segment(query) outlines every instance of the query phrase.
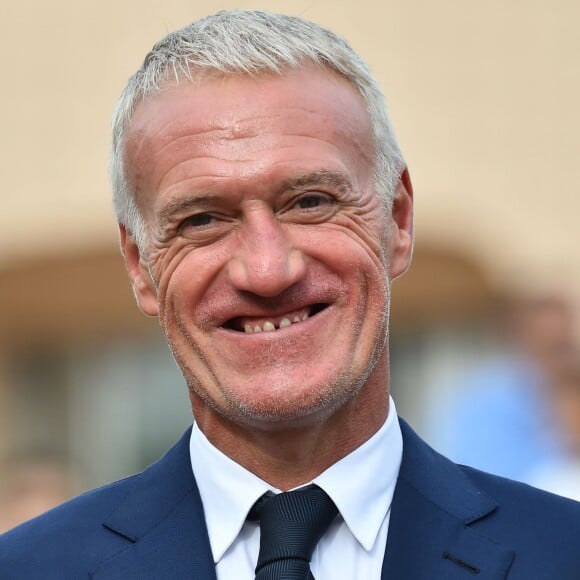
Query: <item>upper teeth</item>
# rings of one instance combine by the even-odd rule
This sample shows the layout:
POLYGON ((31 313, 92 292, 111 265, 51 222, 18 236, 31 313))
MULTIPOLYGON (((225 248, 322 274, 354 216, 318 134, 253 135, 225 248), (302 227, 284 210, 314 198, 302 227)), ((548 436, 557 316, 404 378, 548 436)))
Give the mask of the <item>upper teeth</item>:
POLYGON ((261 323, 261 325, 253 323, 254 324, 246 323, 244 326, 245 333, 251 333, 268 332, 287 327, 294 323, 300 322, 309 319, 309 311, 304 311, 304 312, 291 316, 292 320, 288 317, 284 317, 277 323, 271 320, 267 320, 261 323))

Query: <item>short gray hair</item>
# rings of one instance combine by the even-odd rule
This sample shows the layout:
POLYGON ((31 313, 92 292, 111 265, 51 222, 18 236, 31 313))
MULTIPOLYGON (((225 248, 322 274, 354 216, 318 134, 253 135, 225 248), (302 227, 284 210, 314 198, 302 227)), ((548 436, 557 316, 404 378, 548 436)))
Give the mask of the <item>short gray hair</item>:
POLYGON ((118 102, 113 115, 113 134, 110 169, 115 210, 119 223, 125 226, 143 250, 147 241, 146 226, 136 201, 137 191, 132 191, 126 175, 125 166, 124 139, 136 107, 146 99, 162 91, 168 84, 186 79, 191 83, 210 75, 234 75, 239 74, 253 76, 270 73, 281 74, 289 70, 312 64, 334 71, 346 78, 357 90, 364 100, 371 123, 374 143, 374 181, 376 190, 383 200, 386 207, 390 210, 394 193, 404 166, 404 160, 397 144, 380 87, 364 61, 342 38, 314 23, 295 17, 255 10, 228 10, 215 13, 169 34, 155 45, 146 57, 140 69, 131 77, 118 102))

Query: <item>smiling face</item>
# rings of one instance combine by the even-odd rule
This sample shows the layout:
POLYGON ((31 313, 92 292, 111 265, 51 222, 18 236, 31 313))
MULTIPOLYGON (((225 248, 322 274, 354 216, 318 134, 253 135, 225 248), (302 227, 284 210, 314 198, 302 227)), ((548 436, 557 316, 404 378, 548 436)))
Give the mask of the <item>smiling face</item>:
POLYGON ((374 188, 372 173, 373 147, 369 119, 360 96, 346 80, 330 72, 305 68, 282 76, 267 76, 256 79, 240 76, 205 80, 197 85, 184 82, 139 105, 126 138, 126 166, 149 232, 149 248, 142 254, 128 234, 121 232, 124 252, 139 304, 146 313, 159 316, 162 328, 188 384, 196 417, 202 428, 216 418, 238 426, 265 429, 315 424, 355 401, 386 407, 388 388, 387 328, 390 280, 407 268, 410 251, 410 192, 400 183, 393 214, 388 216, 374 188))

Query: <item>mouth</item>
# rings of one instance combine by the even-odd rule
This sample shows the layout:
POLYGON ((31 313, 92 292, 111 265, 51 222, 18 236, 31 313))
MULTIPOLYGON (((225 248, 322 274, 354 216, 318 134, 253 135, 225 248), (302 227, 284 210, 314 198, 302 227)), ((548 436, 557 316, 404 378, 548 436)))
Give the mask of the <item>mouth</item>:
POLYGON ((234 331, 249 334, 253 334, 263 332, 271 332, 280 330, 305 321, 315 316, 327 308, 330 305, 326 303, 317 303, 308 307, 275 316, 263 316, 259 317, 245 316, 237 317, 230 319, 223 324, 223 328, 234 331))

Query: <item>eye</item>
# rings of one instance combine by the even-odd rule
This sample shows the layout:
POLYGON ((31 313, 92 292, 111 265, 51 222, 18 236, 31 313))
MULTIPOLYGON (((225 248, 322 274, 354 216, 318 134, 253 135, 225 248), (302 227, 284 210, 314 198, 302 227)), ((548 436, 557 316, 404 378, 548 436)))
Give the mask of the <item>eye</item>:
POLYGON ((194 228, 206 226, 210 225, 215 219, 213 215, 209 213, 200 213, 188 217, 181 222, 179 226, 180 231, 186 228, 194 228))
POLYGON ((176 234, 183 239, 188 240, 195 245, 206 245, 215 242, 228 233, 235 225, 236 221, 234 217, 218 210, 195 213, 185 217, 178 224, 176 234))
POLYGON ((324 192, 314 191, 309 191, 293 198, 284 209, 281 213, 281 219, 291 222, 305 224, 316 224, 324 222, 332 218, 340 208, 339 200, 333 195, 324 192))
POLYGON ((322 194, 318 193, 311 193, 303 196, 296 201, 296 205, 297 205, 299 209, 310 209, 317 208, 321 206, 326 206, 332 204, 334 200, 327 195, 322 194))

